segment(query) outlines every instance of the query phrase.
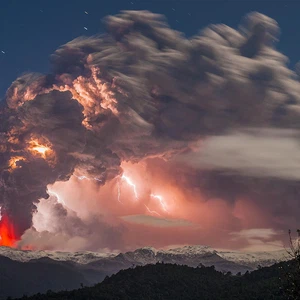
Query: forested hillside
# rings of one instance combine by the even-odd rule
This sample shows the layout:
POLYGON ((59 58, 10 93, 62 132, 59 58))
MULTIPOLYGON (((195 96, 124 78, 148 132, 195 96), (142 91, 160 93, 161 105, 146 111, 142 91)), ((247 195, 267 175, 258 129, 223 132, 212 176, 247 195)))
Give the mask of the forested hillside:
POLYGON ((185 299, 220 300, 224 299, 228 300, 249 299, 257 300, 278 299, 299 299, 297 298, 289 298, 287 294, 291 281, 289 277, 296 269, 296 265, 293 261, 281 263, 249 273, 235 276, 230 273, 222 273, 215 270, 214 267, 208 267, 200 266, 196 268, 171 264, 162 264, 150 265, 123 270, 110 277, 106 277, 104 281, 92 287, 87 287, 69 292, 65 291, 54 293, 50 291, 45 295, 38 294, 31 297, 23 297, 22 299, 40 300, 41 299, 79 300, 108 299, 129 299, 133 300, 150 299, 161 299, 168 300, 185 299))

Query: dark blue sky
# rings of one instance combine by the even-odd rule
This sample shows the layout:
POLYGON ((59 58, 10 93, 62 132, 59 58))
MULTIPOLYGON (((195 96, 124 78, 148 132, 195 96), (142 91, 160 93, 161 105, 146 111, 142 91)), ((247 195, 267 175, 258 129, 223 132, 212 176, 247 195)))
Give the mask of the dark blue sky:
POLYGON ((278 48, 291 59, 291 68, 300 58, 300 36, 299 32, 300 24, 299 12, 300 8, 300 1, 296 0, 285 1, 281 0, 248 1, 244 0, 235 1, 199 0, 190 1, 186 0, 177 1, 167 0, 138 1, 134 0, 109 1, 91 0, 6 0, 1 2, 0 19, 0 99, 4 95, 5 91, 16 77, 24 72, 49 72, 49 56, 61 45, 81 35, 91 35, 103 32, 101 19, 108 14, 115 14, 122 10, 138 10, 142 9, 164 14, 172 28, 183 32, 189 36, 195 34, 200 29, 211 23, 224 23, 233 27, 237 27, 242 17, 248 12, 257 11, 268 15, 276 20, 279 24, 282 32, 278 48))

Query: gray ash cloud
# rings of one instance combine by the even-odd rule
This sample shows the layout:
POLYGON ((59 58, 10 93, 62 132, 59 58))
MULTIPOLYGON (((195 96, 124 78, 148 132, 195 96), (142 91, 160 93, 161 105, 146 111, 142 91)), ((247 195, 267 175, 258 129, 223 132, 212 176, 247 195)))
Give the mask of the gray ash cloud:
MULTIPOLYGON (((107 34, 100 36, 78 38, 61 47, 51 56, 52 71, 49 75, 26 74, 16 80, 7 91, 6 103, 1 107, 0 146, 1 173, 0 178, 0 204, 3 212, 9 215, 21 233, 31 226, 31 215, 39 198, 46 197, 46 186, 58 180, 68 180, 76 168, 88 176, 98 177, 103 183, 121 174, 120 161, 136 162, 148 157, 169 157, 191 147, 194 142, 211 135, 225 135, 229 130, 247 127, 299 130, 300 87, 296 74, 286 67, 287 58, 276 50, 274 42, 278 37, 279 29, 275 21, 258 13, 248 14, 238 31, 222 24, 209 26, 194 37, 188 39, 181 33, 170 28, 162 16, 145 11, 125 11, 118 15, 105 18, 107 34), (28 151, 28 144, 33 137, 41 143, 49 143, 54 157, 43 158, 28 151), (9 165, 12 157, 23 157, 13 170, 9 165)), ((235 189, 235 175, 216 175, 214 171, 208 171, 209 185, 199 184, 208 190, 219 190, 211 183, 225 180, 224 190, 235 189)), ((245 188, 244 193, 250 192, 245 188)))

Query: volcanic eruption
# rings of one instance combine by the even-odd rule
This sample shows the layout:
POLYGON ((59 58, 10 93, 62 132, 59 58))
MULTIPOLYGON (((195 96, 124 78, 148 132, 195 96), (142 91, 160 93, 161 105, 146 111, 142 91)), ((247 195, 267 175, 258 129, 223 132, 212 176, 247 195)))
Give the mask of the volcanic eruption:
POLYGON ((16 242, 20 239, 20 237, 17 233, 14 227, 13 223, 11 223, 7 215, 1 215, 0 222, 0 246, 5 246, 12 247, 16 246, 16 242))
MULTIPOLYGON (((239 243, 230 234, 244 229, 272 227, 277 234, 287 223, 294 226, 298 212, 299 177, 291 176, 289 171, 263 176, 258 172, 243 164, 243 157, 234 164, 225 167, 214 158, 207 163, 200 163, 201 153, 210 137, 225 137, 229 142, 232 134, 241 131, 247 135, 261 136, 261 142, 275 134, 280 139, 282 135, 292 140, 298 140, 300 101, 300 86, 296 74, 286 67, 287 59, 274 48, 280 29, 275 21, 259 13, 250 13, 237 31, 223 24, 209 26, 194 37, 188 38, 170 28, 162 16, 146 11, 124 11, 118 15, 105 18, 107 33, 100 36, 78 38, 59 48, 51 57, 51 74, 26 74, 15 80, 8 90, 0 114, 0 204, 2 211, 0 230, 3 245, 13 246, 16 240, 22 236, 19 246, 34 245, 38 248, 55 248, 57 244, 66 244, 65 249, 125 249, 146 244, 199 243, 199 239, 208 238, 210 243, 223 243, 231 237, 233 248, 239 243), (283 195, 293 209, 288 212, 282 209, 283 195), (138 227, 143 220, 152 223, 149 229, 148 223, 138 227), (160 232, 155 231, 155 226, 161 228, 160 232)), ((232 151, 239 157, 241 150, 227 146, 219 155, 232 151)), ((273 159, 280 159, 282 168, 286 168, 286 158, 282 152, 273 159)), ((238 241, 246 246, 249 241, 238 241)))

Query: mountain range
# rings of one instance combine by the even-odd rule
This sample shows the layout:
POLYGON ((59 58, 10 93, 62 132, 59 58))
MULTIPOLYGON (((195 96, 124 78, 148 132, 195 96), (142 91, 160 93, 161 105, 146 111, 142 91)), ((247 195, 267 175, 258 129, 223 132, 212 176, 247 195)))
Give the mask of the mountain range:
POLYGON ((21 250, 4 247, 0 247, 0 299, 6 299, 8 296, 13 297, 21 297, 23 294, 30 295, 40 292, 41 293, 51 289, 53 291, 77 289, 81 286, 89 286, 102 281, 105 277, 124 269, 151 264, 155 264, 159 262, 191 266, 189 267, 206 266, 215 266, 216 270, 224 272, 230 272, 234 274, 255 270, 259 266, 269 266, 277 262, 284 261, 289 259, 287 252, 284 250, 269 252, 253 252, 219 251, 207 246, 184 246, 167 250, 157 249, 150 247, 145 247, 132 251, 121 253, 77 252, 39 251, 21 250))

